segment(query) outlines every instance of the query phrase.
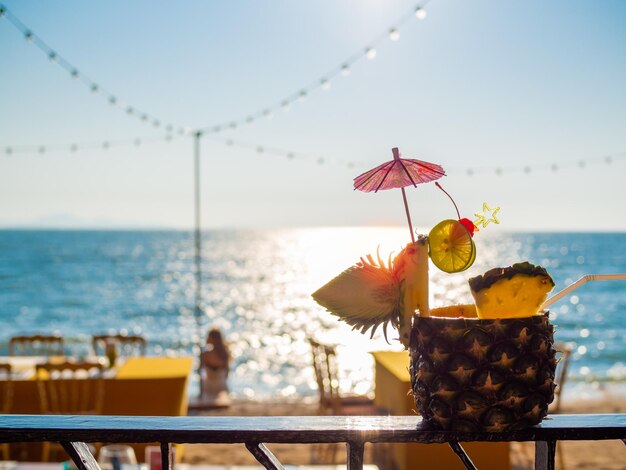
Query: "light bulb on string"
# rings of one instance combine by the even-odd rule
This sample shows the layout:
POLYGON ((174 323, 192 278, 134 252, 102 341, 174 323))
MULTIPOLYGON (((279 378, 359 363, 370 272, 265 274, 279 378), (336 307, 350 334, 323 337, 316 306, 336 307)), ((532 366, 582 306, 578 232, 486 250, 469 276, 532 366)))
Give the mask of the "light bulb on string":
POLYGON ((612 157, 610 156, 606 156, 605 158, 605 162, 608 164, 612 163, 612 157))
POLYGON ((271 110, 267 109, 263 111, 263 115, 266 119, 270 119, 274 116, 273 115, 271 111, 271 110))
POLYGON ((51 51, 48 55, 49 60, 54 63, 57 62, 57 54, 53 51, 51 51))
POLYGON ((0 6, 0 18, 4 16, 5 12, 6 11, 4 7, 0 6))
POLYGON ((40 146, 38 149, 38 153, 42 154, 46 152, 46 147, 44 146, 40 146))
POLYGON ((159 127, 160 125, 160 121, 158 120, 154 120, 153 122, 153 126, 155 127, 159 127))
POLYGON ((281 103, 281 108, 286 112, 290 110, 290 102, 286 100, 281 103))
POLYGON ((421 7, 417 7, 415 11, 415 15, 417 19, 422 20, 426 18, 427 14, 427 12, 421 7))
POLYGON ((110 98, 109 96, 109 102, 111 105, 115 105, 117 101, 116 97, 115 96, 111 96, 110 98))
POLYGON ((140 146, 141 144, 141 140, 139 139, 135 139, 133 143, 136 146, 140 146))
POLYGON ((248 116, 246 119, 246 123, 250 124, 254 122, 254 117, 252 116, 248 116))
POLYGON ((376 49, 370 47, 368 48, 367 48, 365 53, 367 58, 371 60, 375 59, 377 54, 376 49))
POLYGON ((221 127, 219 126, 214 126, 213 128, 213 132, 215 133, 219 133, 221 131, 221 127))
POLYGON ((141 120, 144 121, 144 122, 148 120, 148 118, 147 114, 142 114, 141 116, 141 120))
POLYGON ((28 30, 24 32, 24 37, 26 41, 31 42, 32 42, 33 37, 33 33, 30 31, 28 30))
POLYGON ((306 90, 301 90, 298 96, 298 100, 300 101, 304 101, 306 98, 307 94, 306 90))
POLYGON ((74 144, 76 143, 70 145, 70 150, 73 154, 74 153, 78 150, 78 144, 74 144))
POLYGON ((264 152, 264 148, 262 146, 258 146, 256 149, 257 153, 262 153, 264 152))
POLYGON ((554 172, 558 171, 558 165, 556 164, 552 164, 551 166, 551 170, 554 172))
POLYGON ((320 83, 323 90, 327 90, 330 89, 331 85, 329 81, 325 78, 321 80, 320 83))
POLYGON ((341 68, 341 72, 340 70, 341 75, 345 77, 350 75, 350 69, 348 65, 346 64, 344 64, 341 68))
POLYGON ((531 173, 531 167, 527 166, 523 169, 524 173, 529 174, 531 173))
POLYGON ((497 168, 495 169, 495 173, 497 176, 501 176, 502 174, 502 170, 501 168, 497 168))
POLYGON ((90 88, 91 92, 96 93, 99 89, 98 85, 96 84, 92 84, 90 88))
POLYGON ((171 133, 173 130, 173 125, 171 124, 167 124, 166 128, 165 128, 168 133, 171 133))
POLYGON ((394 42, 399 40, 400 36, 400 35, 396 28, 392 28, 389 33, 389 36, 390 40, 394 41, 394 42))
POLYGON ((585 161, 582 160, 578 162, 578 166, 582 169, 584 169, 586 165, 585 161))
POLYGON ((235 122, 231 122, 229 125, 230 128, 232 129, 236 129, 237 127, 237 123, 235 122))
POLYGON ((110 145, 111 144, 107 141, 104 141, 102 144, 102 148, 105 150, 109 149, 110 145))
POLYGON ((5 152, 7 155, 11 155, 13 152, 13 151, 12 147, 6 147, 5 152))
POLYGON ((77 69, 73 69, 70 73, 72 78, 74 79, 78 78, 79 73, 77 69))

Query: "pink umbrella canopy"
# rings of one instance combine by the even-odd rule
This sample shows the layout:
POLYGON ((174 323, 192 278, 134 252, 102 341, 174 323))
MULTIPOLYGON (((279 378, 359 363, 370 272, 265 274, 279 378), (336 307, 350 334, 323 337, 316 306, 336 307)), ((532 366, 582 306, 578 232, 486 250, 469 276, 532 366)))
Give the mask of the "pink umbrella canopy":
POLYGON ((400 157, 400 153, 398 148, 392 148, 393 159, 378 166, 354 178, 354 189, 366 192, 398 188, 402 190, 404 204, 412 240, 415 241, 404 187, 434 181, 446 175, 444 169, 439 165, 415 159, 404 159, 400 157))

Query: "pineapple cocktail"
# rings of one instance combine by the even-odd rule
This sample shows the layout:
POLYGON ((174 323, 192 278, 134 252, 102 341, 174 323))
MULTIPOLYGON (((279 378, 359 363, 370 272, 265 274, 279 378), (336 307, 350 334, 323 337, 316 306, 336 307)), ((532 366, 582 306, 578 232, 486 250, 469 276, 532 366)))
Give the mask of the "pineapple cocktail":
MULTIPOLYGON (((498 431, 521 428, 537 424, 546 416, 548 407, 554 397, 555 351, 553 347, 553 326, 549 323, 548 314, 539 311, 554 283, 544 268, 525 262, 504 268, 495 268, 468 281, 476 305, 460 305, 429 309, 428 258, 443 272, 454 273, 468 269, 476 258, 476 249, 472 238, 475 227, 472 222, 459 216, 459 220, 447 219, 434 226, 428 235, 421 235, 405 246, 395 258, 386 260, 368 255, 313 293, 313 298, 327 310, 363 333, 370 331, 371 336, 381 325, 386 338, 388 325, 398 330, 399 340, 410 352, 410 366, 412 388, 418 410, 428 424, 438 428, 462 431, 498 431)), ((482 217, 483 227, 490 222, 482 217)))

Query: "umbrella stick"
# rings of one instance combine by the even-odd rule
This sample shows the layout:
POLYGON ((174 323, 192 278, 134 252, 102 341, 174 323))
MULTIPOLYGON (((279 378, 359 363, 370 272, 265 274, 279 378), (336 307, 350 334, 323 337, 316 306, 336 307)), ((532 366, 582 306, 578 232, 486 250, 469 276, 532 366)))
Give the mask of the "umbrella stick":
POLYGON ((403 187, 401 189, 406 213, 409 227, 411 235, 411 239, 413 243, 415 243, 415 239, 409 211, 406 195, 405 190, 403 187))

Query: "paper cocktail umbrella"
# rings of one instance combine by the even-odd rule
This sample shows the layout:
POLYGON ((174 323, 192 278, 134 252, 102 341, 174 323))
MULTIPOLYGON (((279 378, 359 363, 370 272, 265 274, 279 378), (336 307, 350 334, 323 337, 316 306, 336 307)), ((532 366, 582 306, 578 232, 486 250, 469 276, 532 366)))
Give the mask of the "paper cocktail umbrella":
POLYGON ((414 235, 405 192, 404 188, 407 186, 430 182, 445 176, 445 172, 440 165, 414 159, 405 159, 401 158, 398 148, 392 148, 393 159, 378 166, 358 176, 354 180, 354 188, 366 192, 376 192, 379 190, 384 190, 397 188, 401 188, 407 218, 411 235, 411 240, 415 242, 414 235))

